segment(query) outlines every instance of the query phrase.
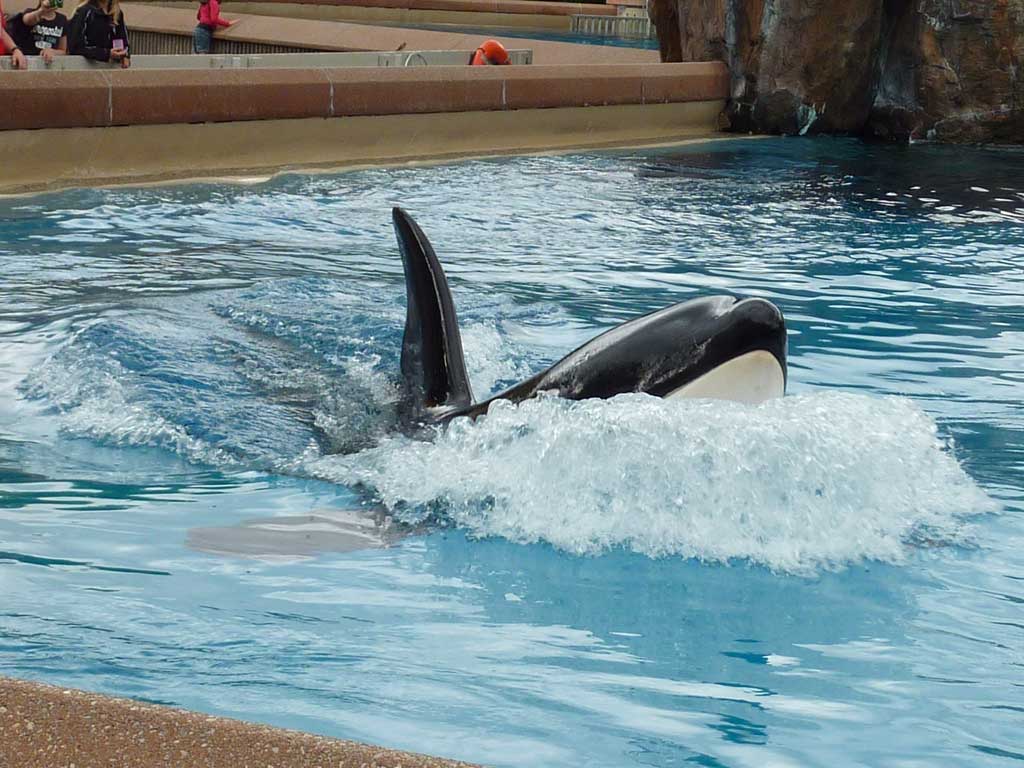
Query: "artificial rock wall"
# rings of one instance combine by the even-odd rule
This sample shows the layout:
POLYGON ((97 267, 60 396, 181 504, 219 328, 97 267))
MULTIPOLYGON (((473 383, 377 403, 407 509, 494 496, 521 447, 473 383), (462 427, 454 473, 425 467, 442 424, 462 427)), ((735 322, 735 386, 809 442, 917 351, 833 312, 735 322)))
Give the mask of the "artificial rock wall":
POLYGON ((1024 142, 1024 0, 681 0, 649 0, 649 13, 657 29, 663 61, 725 60, 731 73, 730 124, 734 130, 779 133, 851 132, 903 140, 908 138, 968 141, 1024 142))

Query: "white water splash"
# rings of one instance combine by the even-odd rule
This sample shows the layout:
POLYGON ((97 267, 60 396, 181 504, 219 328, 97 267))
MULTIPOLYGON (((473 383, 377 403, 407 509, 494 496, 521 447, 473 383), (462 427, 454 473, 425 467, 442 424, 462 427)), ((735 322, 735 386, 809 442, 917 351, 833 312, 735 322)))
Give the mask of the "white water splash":
POLYGON ((363 453, 307 460, 303 470, 328 480, 371 487, 385 504, 398 511, 442 508, 453 521, 480 536, 501 536, 517 542, 548 542, 571 553, 591 554, 622 547, 654 557, 671 555, 723 562, 741 558, 782 571, 802 573, 837 568, 866 558, 898 563, 905 558, 908 541, 958 542, 965 538, 964 516, 992 510, 992 503, 959 465, 931 419, 908 399, 832 393, 788 397, 755 407, 716 401, 666 401, 641 395, 577 402, 545 397, 519 404, 498 403, 477 423, 459 419, 429 443, 394 437, 363 453))
POLYGON ((61 414, 60 426, 62 431, 75 437, 94 439, 109 445, 124 446, 152 446, 171 451, 190 461, 227 467, 240 465, 239 460, 229 452, 191 435, 186 428, 163 417, 148 404, 146 396, 135 391, 129 383, 130 377, 117 360, 97 355, 66 358, 58 354, 44 363, 23 382, 22 390, 29 398, 44 400, 61 414))
POLYGON ((461 333, 468 373, 478 399, 483 399, 493 393, 497 385, 502 382, 516 382, 528 378, 533 372, 524 360, 525 352, 517 347, 505 337, 494 323, 478 323, 466 324, 461 333))

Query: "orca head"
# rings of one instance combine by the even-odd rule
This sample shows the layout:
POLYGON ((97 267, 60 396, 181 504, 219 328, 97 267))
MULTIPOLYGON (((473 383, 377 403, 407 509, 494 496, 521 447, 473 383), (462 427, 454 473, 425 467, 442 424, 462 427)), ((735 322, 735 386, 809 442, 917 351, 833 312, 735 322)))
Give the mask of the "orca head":
POLYGON ((666 378, 655 393, 663 397, 714 398, 755 404, 784 395, 787 382, 787 334, 783 314, 773 303, 761 298, 736 299, 728 295, 711 299, 709 310, 692 328, 684 344, 691 344, 693 350, 689 364, 673 369, 670 362, 666 378))
POLYGON ((499 396, 519 400, 542 390, 552 390, 570 399, 605 398, 628 392, 642 392, 660 397, 706 397, 756 403, 784 394, 787 376, 786 369, 787 338, 784 319, 779 309, 766 299, 754 298, 739 300, 731 296, 711 296, 680 303, 617 326, 582 346, 541 374, 499 396))

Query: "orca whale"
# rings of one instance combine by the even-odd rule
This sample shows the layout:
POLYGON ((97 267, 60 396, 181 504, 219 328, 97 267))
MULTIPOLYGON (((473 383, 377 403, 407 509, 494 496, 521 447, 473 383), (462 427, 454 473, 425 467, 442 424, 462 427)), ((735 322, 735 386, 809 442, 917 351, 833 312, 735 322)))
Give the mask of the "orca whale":
POLYGON ((621 324, 591 340, 545 370, 486 401, 475 403, 466 369, 456 312, 444 271, 426 235, 407 212, 395 206, 393 221, 403 262, 407 291, 407 313, 401 352, 402 396, 399 410, 406 424, 421 425, 442 424, 458 416, 479 417, 497 400, 523 401, 545 391, 570 399, 609 398, 619 394, 641 392, 661 397, 714 398, 756 403, 784 395, 787 379, 787 335, 783 315, 773 303, 759 298, 738 299, 727 295, 705 297, 682 302, 621 324))

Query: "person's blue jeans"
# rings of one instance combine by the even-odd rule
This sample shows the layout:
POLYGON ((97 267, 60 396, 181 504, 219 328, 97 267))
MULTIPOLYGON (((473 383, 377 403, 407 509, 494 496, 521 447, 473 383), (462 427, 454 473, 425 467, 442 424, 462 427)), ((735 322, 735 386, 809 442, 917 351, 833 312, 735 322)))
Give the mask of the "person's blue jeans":
POLYGON ((197 25, 194 29, 193 35, 194 53, 201 54, 208 54, 212 51, 213 33, 208 27, 201 25, 197 25))

